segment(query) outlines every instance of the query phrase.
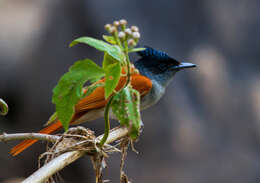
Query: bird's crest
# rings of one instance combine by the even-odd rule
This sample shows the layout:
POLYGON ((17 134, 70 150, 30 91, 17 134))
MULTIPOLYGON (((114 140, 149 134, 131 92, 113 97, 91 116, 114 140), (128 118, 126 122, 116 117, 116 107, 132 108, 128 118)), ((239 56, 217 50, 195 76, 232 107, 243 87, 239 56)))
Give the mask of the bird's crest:
POLYGON ((146 49, 142 51, 137 52, 137 54, 141 56, 143 58, 156 60, 165 62, 169 62, 174 65, 179 65, 180 63, 180 62, 169 56, 164 52, 162 51, 156 50, 150 47, 146 46, 144 46, 146 49))

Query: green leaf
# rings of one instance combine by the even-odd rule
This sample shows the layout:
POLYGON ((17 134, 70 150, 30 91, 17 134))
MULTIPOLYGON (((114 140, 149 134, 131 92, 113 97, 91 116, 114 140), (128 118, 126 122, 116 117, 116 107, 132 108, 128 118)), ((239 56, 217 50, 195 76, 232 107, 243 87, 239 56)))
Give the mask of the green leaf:
POLYGON ((121 68, 120 63, 106 52, 104 54, 103 65, 102 63, 104 70, 105 68, 106 73, 105 92, 105 98, 108 98, 112 93, 117 85, 120 78, 121 70, 121 68))
POLYGON ((69 125, 69 123, 75 111, 74 106, 81 98, 83 94, 82 89, 83 86, 85 82, 91 79, 98 78, 100 78, 104 76, 104 70, 97 65, 92 61, 88 59, 86 59, 75 62, 73 66, 70 67, 69 72, 66 73, 62 76, 57 85, 53 90, 53 94, 52 101, 56 106, 56 111, 58 116, 62 123, 65 130, 67 130, 69 125))
POLYGON ((114 114, 120 122, 121 125, 124 125, 128 127, 130 132, 130 136, 132 139, 136 139, 138 137, 140 128, 141 126, 140 105, 140 96, 139 92, 129 87, 125 87, 127 88, 122 89, 119 93, 114 96, 112 106, 112 110, 114 114))
POLYGON ((93 84, 100 80, 100 78, 93 78, 89 80, 91 84, 93 84))
POLYGON ((4 116, 7 115, 8 111, 8 106, 4 100, 0 98, 0 115, 4 116))
POLYGON ((104 69, 109 65, 112 64, 119 62, 111 56, 106 52, 105 51, 102 65, 104 69))
POLYGON ((132 48, 134 49, 130 49, 129 52, 129 53, 134 52, 142 51, 146 49, 147 48, 132 48))
POLYGON ((55 118, 59 117, 57 116, 57 112, 55 112, 49 119, 49 121, 53 121, 57 119, 55 118))
POLYGON ((95 89, 99 87, 104 86, 104 83, 95 83, 85 88, 88 90, 83 94, 82 98, 83 98, 90 95, 95 89))
POLYGON ((109 43, 112 44, 116 44, 116 41, 114 37, 112 36, 103 35, 103 39, 109 43))
POLYGON ((126 112, 126 102, 128 102, 125 93, 125 88, 120 91, 120 92, 115 95, 114 94, 113 101, 111 107, 114 114, 117 118, 122 126, 125 126, 123 125, 129 126, 129 122, 128 115, 126 112))
POLYGON ((105 98, 107 99, 113 92, 117 85, 120 78, 121 70, 121 66, 119 62, 113 64, 111 64, 106 67, 105 72, 105 98))
POLYGON ((57 112, 53 113, 55 114, 52 114, 48 121, 46 122, 45 126, 52 124, 53 122, 57 120, 58 116, 57 112))
POLYGON ((130 136, 132 139, 136 139, 139 135, 141 124, 140 106, 140 95, 138 91, 133 89, 134 88, 130 88, 130 92, 129 92, 132 98, 132 102, 127 103, 127 106, 129 110, 130 127, 131 127, 130 136))
POLYGON ((124 54, 121 50, 117 45, 111 45, 101 40, 96 39, 89 37, 82 37, 75 40, 70 43, 70 47, 71 47, 79 43, 83 43, 93 47, 100 51, 106 52, 111 56, 117 60, 121 62, 124 62, 125 58, 124 54))

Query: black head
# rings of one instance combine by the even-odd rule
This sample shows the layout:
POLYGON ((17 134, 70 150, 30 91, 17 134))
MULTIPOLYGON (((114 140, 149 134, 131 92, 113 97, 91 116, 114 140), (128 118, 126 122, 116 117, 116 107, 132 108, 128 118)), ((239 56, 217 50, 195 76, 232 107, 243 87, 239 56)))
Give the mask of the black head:
POLYGON ((156 72, 165 72, 175 70, 173 71, 178 71, 185 68, 189 68, 196 67, 196 65, 191 63, 180 62, 173 58, 172 58, 166 54, 166 53, 146 46, 145 48, 147 49, 138 52, 136 53, 142 57, 136 62, 142 62, 142 66, 143 65, 147 68, 149 68, 155 71, 156 72))

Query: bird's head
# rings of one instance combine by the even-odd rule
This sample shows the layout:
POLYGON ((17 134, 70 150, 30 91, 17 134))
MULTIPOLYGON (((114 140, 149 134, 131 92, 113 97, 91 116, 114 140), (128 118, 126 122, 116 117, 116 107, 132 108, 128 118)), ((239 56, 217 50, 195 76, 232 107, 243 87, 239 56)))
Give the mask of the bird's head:
POLYGON ((141 55, 141 58, 137 61, 134 64, 140 72, 141 74, 146 76, 152 80, 156 80, 158 82, 163 85, 167 85, 171 79, 172 79, 176 72, 187 68, 191 68, 196 67, 196 65, 191 63, 181 62, 180 62, 169 56, 164 52, 156 50, 152 48, 148 47, 146 47, 146 49, 142 51, 137 52, 140 57, 141 55))

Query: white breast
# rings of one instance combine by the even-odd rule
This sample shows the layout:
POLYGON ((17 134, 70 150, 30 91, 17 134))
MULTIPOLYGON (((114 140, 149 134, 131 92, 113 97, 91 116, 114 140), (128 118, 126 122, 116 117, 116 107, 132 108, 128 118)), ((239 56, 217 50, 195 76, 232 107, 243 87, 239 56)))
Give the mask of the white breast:
POLYGON ((148 94, 143 97, 142 96, 141 104, 141 108, 142 110, 147 108, 153 105, 158 102, 165 92, 165 88, 160 85, 159 83, 154 80, 152 80, 152 85, 153 85, 151 90, 150 90, 148 94))

